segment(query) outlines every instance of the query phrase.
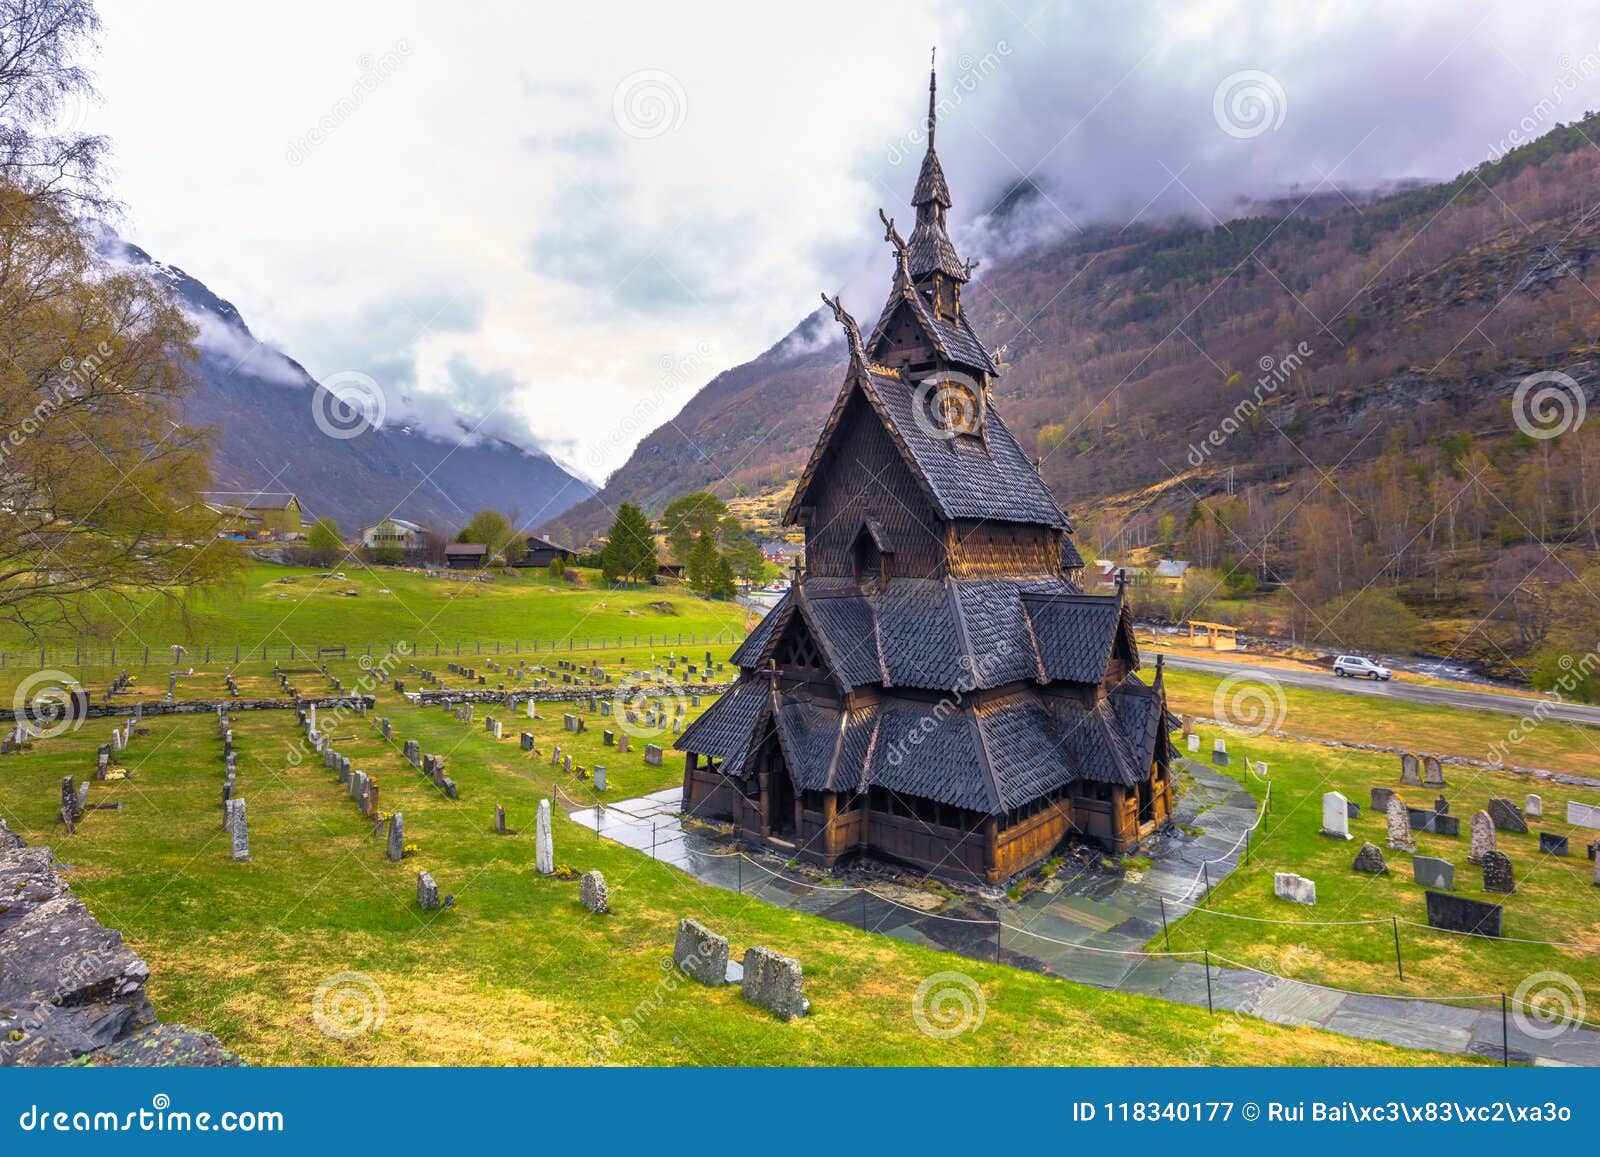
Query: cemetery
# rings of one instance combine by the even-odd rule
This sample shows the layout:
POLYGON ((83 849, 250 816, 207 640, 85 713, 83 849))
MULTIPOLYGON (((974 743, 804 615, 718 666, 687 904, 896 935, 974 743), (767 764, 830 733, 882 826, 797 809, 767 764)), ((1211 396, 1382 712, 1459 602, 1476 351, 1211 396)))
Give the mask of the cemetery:
MULTIPOLYGON (((74 892, 150 963, 149 998, 162 1017, 212 1035, 251 1064, 557 1063, 792 1062, 798 1053, 819 1062, 1046 1061, 1064 1051, 1113 1064, 1134 1055, 1181 1061, 1194 1036, 1207 1030, 1205 1010, 1096 990, 977 959, 958 965, 990 985, 990 1029, 954 1042, 929 1040, 907 1014, 920 979, 950 965, 948 955, 715 889, 571 822, 567 812, 681 785, 681 756, 656 757, 671 742, 673 720, 693 721, 716 697, 643 697, 633 723, 603 695, 528 713, 489 706, 465 723, 450 704, 415 701, 412 688, 466 686, 466 677, 425 662, 399 664, 384 682, 347 660, 327 663, 185 667, 177 691, 213 703, 207 711, 144 715, 126 749, 115 753, 114 778, 94 779, 110 718, 0 755, 8 820, 29 844, 55 847, 74 892), (674 1019, 689 1035, 643 1032, 612 1041, 642 995, 653 989, 685 915, 705 919, 744 956, 756 949, 760 999, 797 1009, 790 978, 802 972, 805 1010, 774 1037, 749 1031, 780 1016, 742 998, 742 984, 696 995, 674 1019), (350 975, 382 989, 389 1024, 348 1037, 315 1031, 308 1010, 319 984, 350 975), (60 822, 63 767, 94 786, 70 836, 60 822), (244 697, 279 698, 292 685, 304 708, 216 710, 231 677, 244 697), (361 709, 319 704, 337 679, 361 709), (498 740, 482 723, 485 709, 511 723, 498 740), (446 773, 459 790, 451 797, 434 782, 446 773), (569 731, 562 716, 578 715, 584 727, 569 731)), ((1439 1056, 1249 1020, 1217 1052, 1240 1063, 1269 1053, 1298 1063, 1438 1063, 1439 1056)), ((642 672, 647 688, 664 651, 628 650, 591 658, 617 681, 642 672)), ((167 680, 135 675, 122 706, 161 701, 167 680)), ((98 698, 105 686, 85 671, 85 686, 98 698)))

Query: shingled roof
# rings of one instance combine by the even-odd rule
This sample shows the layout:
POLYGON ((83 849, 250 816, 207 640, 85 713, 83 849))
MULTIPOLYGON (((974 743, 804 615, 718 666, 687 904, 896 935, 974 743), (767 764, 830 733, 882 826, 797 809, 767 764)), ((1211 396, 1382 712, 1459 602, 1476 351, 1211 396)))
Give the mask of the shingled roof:
POLYGON ((935 690, 990 689, 1021 680, 1100 683, 1114 649, 1120 645, 1136 667, 1138 660, 1126 607, 1116 596, 1083 595, 1066 579, 896 579, 881 590, 865 593, 847 578, 808 577, 800 593, 788 595, 734 654, 734 662, 748 670, 760 667, 772 653, 791 605, 824 654, 843 689, 875 685, 935 690))
POLYGON ((910 275, 914 270, 914 264, 898 266, 891 292, 869 339, 863 345, 873 358, 881 355, 883 341, 895 314, 903 308, 909 312, 915 323, 935 350, 954 363, 998 376, 999 369, 988 350, 978 338, 961 311, 952 321, 935 317, 922 291, 913 284, 910 275))

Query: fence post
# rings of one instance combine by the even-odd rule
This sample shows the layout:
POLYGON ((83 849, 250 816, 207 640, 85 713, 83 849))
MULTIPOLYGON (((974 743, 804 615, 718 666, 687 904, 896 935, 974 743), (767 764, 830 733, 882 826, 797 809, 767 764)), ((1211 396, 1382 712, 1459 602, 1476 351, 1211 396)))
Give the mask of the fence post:
POLYGON ((1501 999, 1502 1025, 1503 1051, 1503 1067, 1509 1067, 1509 1045, 1507 999, 1503 991, 1500 995, 1501 999))
POLYGON ((1163 932, 1166 950, 1170 953, 1170 938, 1166 911, 1164 901, 1164 897, 1158 897, 1161 912, 1163 932))
POLYGON ((1206 976, 1206 983, 1208 1007, 1208 1013, 1214 1014, 1214 1010, 1210 969, 1209 950, 1207 949, 1204 954, 1204 965, 1206 976))
POLYGON ((1396 959, 1398 975, 1400 980, 1404 981, 1403 963, 1401 953, 1401 944, 1397 917, 1392 917, 1396 959))
POLYGON ((1204 898, 1208 900, 1211 887, 1209 881, 1209 874, 1207 861, 1202 861, 1202 869, 1204 881, 1204 898))

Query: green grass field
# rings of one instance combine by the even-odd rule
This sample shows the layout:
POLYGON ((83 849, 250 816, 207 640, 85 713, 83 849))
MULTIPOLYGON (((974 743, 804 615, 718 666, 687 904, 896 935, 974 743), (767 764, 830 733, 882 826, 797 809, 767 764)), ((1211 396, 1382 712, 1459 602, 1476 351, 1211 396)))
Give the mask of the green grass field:
MULTIPOLYGON (((1405 979, 1398 976, 1393 918, 1426 926, 1425 889, 1413 879, 1410 855, 1385 849, 1389 876, 1353 872, 1350 864, 1364 840, 1384 847, 1386 818, 1369 807, 1371 785, 1395 788, 1411 807, 1431 807, 1438 790, 1399 786, 1399 760, 1391 755, 1339 751, 1308 743, 1234 735, 1229 742, 1233 774, 1260 799, 1271 782, 1273 806, 1252 842, 1249 862, 1217 886, 1205 907, 1171 926, 1173 950, 1206 949, 1238 962, 1306 980, 1360 991, 1408 995, 1487 996, 1514 992, 1523 979, 1542 970, 1566 973, 1583 989, 1591 1006, 1600 998, 1600 958, 1594 949, 1518 943, 1520 939, 1600 945, 1600 910, 1584 845, 1598 833, 1565 824, 1565 799, 1600 804, 1600 790, 1571 788, 1515 775, 1447 767, 1444 793, 1463 826, 1459 839, 1414 832, 1419 854, 1453 862, 1456 894, 1504 905, 1504 940, 1473 938, 1404 925, 1399 928, 1405 979), (1498 847, 1513 859, 1517 891, 1509 895, 1484 893, 1480 868, 1467 863, 1471 815, 1498 795, 1520 804, 1529 791, 1543 795, 1546 818, 1530 822, 1529 834, 1497 833, 1498 847), (1322 794, 1337 790, 1363 808, 1347 843, 1320 835, 1322 794), (1274 897, 1273 874, 1290 870, 1317 882, 1317 906, 1300 906, 1274 897), (1539 831, 1567 834, 1572 855, 1562 858, 1539 853, 1539 831), (1244 770, 1259 759, 1269 765, 1266 781, 1244 770), (1376 921, 1341 927, 1339 921, 1376 921)), ((1206 752, 1215 729, 1201 728, 1206 752)), ((1471 713, 1449 712, 1451 719, 1469 720, 1471 713)), ((1151 948, 1166 946, 1158 936, 1151 948)))
MULTIPOLYGON (((515 719, 501 742, 439 708, 412 708, 385 688, 378 713, 323 724, 358 767, 379 777, 382 809, 403 811, 414 855, 394 864, 331 772, 294 754, 300 737, 288 712, 238 712, 239 791, 248 801, 252 861, 234 864, 220 820, 221 744, 210 716, 153 717, 125 757, 131 778, 94 784, 89 802, 122 802, 122 812, 92 811, 71 839, 51 822, 59 776, 87 773, 108 725, 93 720, 76 733, 39 742, 0 766, 0 809, 26 839, 54 844, 76 892, 150 961, 150 994, 164 1016, 211 1030, 253 1062, 265 1064, 1157 1064, 1161 1063, 1408 1064, 1453 1060, 1102 991, 914 946, 698 884, 680 872, 599 838, 555 812, 556 861, 575 870, 604 870, 616 914, 592 916, 577 902, 577 882, 537 875, 532 832, 538 801, 561 791, 581 800, 592 786, 549 766, 550 744, 569 744, 588 763, 600 749, 598 729, 576 739, 560 729, 559 706, 532 728, 542 741, 537 755, 520 752, 515 719), (813 1014, 788 1025, 743 1003, 734 989, 710 990, 677 981, 667 968, 677 921, 691 915, 730 937, 735 953, 765 944, 802 960, 813 1014), (926 977, 961 971, 981 988, 986 1008, 975 1029, 946 1041, 919 1030, 913 1000, 926 977), (408 737, 445 756, 462 798, 449 801, 402 759, 398 745, 408 737), (417 870, 430 870, 455 908, 423 914, 413 896, 417 870), (490 827, 497 802, 520 835, 496 836, 490 827), (396 744, 382 742, 375 714, 392 718, 396 744), (313 1010, 322 989, 324 1022, 313 1010)), ((612 799, 673 783, 679 771, 646 766, 639 743, 628 757, 609 752, 612 799)))
POLYGON ((257 564, 243 568, 231 589, 197 601, 185 619, 158 601, 124 605, 95 599, 84 606, 96 622, 95 630, 34 640, 13 628, 0 628, 0 647, 21 651, 44 643, 52 648, 114 645, 127 653, 124 664, 151 648, 152 663, 171 660, 167 647, 178 644, 191 648, 186 663, 203 659, 203 647, 213 646, 220 661, 238 647, 245 658, 254 647, 294 645, 313 652, 318 645, 385 645, 401 639, 415 643, 419 651, 451 652, 458 642, 476 640, 549 644, 553 640, 658 638, 746 631, 750 613, 733 603, 704 601, 680 586, 610 590, 600 587, 596 572, 584 571, 584 585, 550 579, 541 571, 494 572, 494 582, 474 582, 386 568, 346 567, 341 579, 313 569, 257 564))

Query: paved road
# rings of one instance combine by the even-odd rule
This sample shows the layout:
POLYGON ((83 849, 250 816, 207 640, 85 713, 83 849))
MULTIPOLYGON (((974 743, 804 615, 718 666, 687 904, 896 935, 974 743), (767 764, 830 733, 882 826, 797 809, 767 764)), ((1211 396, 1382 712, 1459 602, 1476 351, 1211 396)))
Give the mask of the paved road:
POLYGON ((1265 672, 1284 686, 1371 696, 1427 705, 1502 712, 1517 715, 1527 714, 1536 702, 1544 702, 1543 718, 1565 722, 1600 727, 1600 707, 1540 700, 1489 690, 1468 690, 1438 687, 1397 681, 1379 682, 1375 680, 1337 677, 1329 673, 1272 667, 1165 652, 1167 663, 1176 669, 1222 676, 1235 675, 1260 678, 1265 672))

